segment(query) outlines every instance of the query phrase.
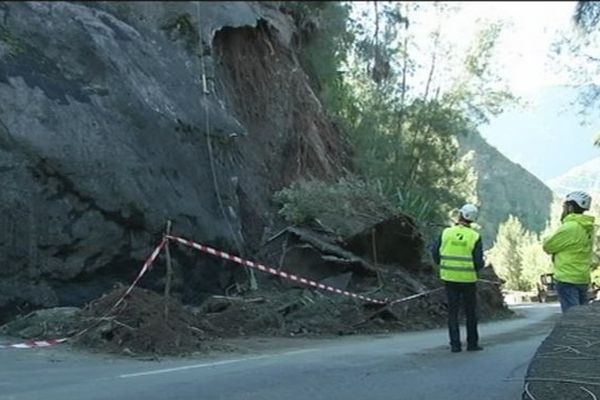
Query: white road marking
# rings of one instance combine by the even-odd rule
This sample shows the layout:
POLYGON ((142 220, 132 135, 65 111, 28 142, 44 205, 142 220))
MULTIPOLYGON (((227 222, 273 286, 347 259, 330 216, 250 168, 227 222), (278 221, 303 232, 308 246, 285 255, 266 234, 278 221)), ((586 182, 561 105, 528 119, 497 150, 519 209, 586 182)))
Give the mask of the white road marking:
POLYGON ((319 351, 319 349, 304 349, 302 350, 298 350, 286 352, 277 355, 281 355, 285 356, 290 355, 294 355, 308 353, 319 351))
POLYGON ((131 378, 143 376, 154 375, 188 370, 193 369, 212 367, 224 365, 269 358, 273 358, 279 356, 295 355, 318 351, 317 349, 306 349, 304 350, 300 350, 287 352, 278 354, 264 355, 253 357, 220 361, 216 362, 197 364, 186 366, 164 369, 135 373, 119 375, 119 378, 131 378))
POLYGON ((119 376, 121 378, 128 378, 144 376, 160 374, 166 373, 177 372, 186 370, 217 366, 230 364, 266 358, 268 356, 258 356, 249 358, 228 360, 210 363, 197 364, 193 365, 179 367, 173 368, 156 370, 144 372, 128 374, 124 374, 119 376))

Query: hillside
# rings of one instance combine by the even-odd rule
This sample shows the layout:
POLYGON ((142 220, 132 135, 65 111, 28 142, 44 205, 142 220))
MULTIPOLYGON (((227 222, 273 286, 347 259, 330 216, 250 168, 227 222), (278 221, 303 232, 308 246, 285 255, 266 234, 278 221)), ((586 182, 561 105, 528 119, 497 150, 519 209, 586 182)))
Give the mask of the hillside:
POLYGON ((482 231, 485 247, 490 248, 493 244, 499 224, 505 221, 510 214, 517 216, 521 221, 526 229, 534 231, 542 231, 550 215, 550 206, 552 202, 552 191, 531 173, 518 164, 514 163, 492 146, 478 134, 459 138, 463 152, 475 151, 473 165, 478 175, 477 191, 481 212, 479 223, 482 227, 482 231))
MULTIPOLYGON (((3 238, 0 242, 0 321, 11 312, 61 305, 80 305, 111 289, 115 282, 132 280, 136 269, 159 239, 168 219, 172 220, 175 233, 203 240, 230 252, 255 251, 270 232, 276 214, 271 194, 302 176, 330 177, 344 164, 345 150, 340 134, 328 120, 298 62, 291 41, 296 28, 290 17, 279 11, 277 4, 160 2, 155 4, 108 2, 78 3, 37 3, 17 2, 0 4, 0 165, 3 238)), ((201 268, 179 270, 174 283, 185 301, 194 301, 233 284, 232 269, 208 259, 201 268)), ((158 276, 146 281, 162 288, 158 276)), ((196 259, 175 258, 189 266, 196 259)))
MULTIPOLYGON (((358 185, 348 192, 339 192, 308 220, 283 221, 274 193, 297 182, 316 177, 327 187, 351 167, 348 140, 329 117, 300 61, 299 35, 308 34, 295 13, 282 3, 202 2, 115 3, 111 2, 71 3, 0 3, 0 164, 3 238, 0 242, 0 326, 11 320, 19 326, 15 334, 28 338, 89 333, 93 346, 106 342, 114 350, 131 349, 128 340, 143 346, 135 351, 178 354, 203 348, 209 338, 248 335, 342 334, 439 326, 445 319, 446 307, 435 268, 423 259, 424 240, 416 220, 395 210, 382 214, 385 201, 372 201, 375 190, 365 194, 358 185), (115 313, 125 322, 116 324, 106 316, 115 313), (30 317, 40 316, 39 331, 30 317), (351 205, 359 205, 359 213, 350 213, 351 205)), ((488 285, 478 292, 482 319, 508 314, 498 285, 488 285)))

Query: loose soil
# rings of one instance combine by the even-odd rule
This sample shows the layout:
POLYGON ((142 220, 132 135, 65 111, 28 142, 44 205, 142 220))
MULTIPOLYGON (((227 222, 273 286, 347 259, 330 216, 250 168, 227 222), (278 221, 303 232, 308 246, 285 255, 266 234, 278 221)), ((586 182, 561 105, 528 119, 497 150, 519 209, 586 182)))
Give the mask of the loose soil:
MULTIPOLYGON (((446 323, 445 295, 443 291, 389 307, 369 304, 342 296, 289 286, 280 282, 268 289, 250 292, 245 296, 236 297, 212 296, 198 307, 185 306, 175 299, 168 301, 168 318, 165 317, 165 300, 162 295, 145 289, 137 288, 117 307, 113 307, 124 293, 126 287, 119 287, 89 304, 81 310, 67 309, 44 310, 16 320, 2 327, 2 333, 27 338, 51 338, 71 336, 73 345, 94 351, 139 356, 171 356, 235 350, 223 344, 223 339, 249 337, 332 337, 344 335, 385 333, 441 327, 446 323)), ((503 303, 498 286, 480 283, 479 295, 481 320, 506 317, 511 314, 503 303)), ((400 277, 390 277, 378 292, 367 294, 377 298, 409 296, 415 293, 407 290, 400 277)), ((439 286, 439 281, 429 275, 415 277, 429 289, 439 286)))

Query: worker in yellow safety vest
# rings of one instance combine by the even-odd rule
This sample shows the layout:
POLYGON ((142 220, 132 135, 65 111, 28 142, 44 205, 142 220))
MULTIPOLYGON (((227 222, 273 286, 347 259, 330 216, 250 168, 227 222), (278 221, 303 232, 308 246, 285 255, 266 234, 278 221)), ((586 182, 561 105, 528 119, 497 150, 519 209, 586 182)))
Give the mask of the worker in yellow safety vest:
POLYGON ((432 249, 433 260, 440 266, 440 279, 444 282, 447 296, 448 308, 448 324, 451 352, 458 352, 462 351, 458 318, 460 306, 462 301, 466 316, 467 340, 467 351, 478 351, 483 349, 479 344, 477 325, 477 300, 476 283, 478 279, 478 271, 484 267, 483 248, 480 234, 471 227, 471 223, 476 221, 478 214, 478 208, 471 204, 465 204, 459 211, 459 217, 456 225, 444 229, 442 233, 434 242, 432 249))

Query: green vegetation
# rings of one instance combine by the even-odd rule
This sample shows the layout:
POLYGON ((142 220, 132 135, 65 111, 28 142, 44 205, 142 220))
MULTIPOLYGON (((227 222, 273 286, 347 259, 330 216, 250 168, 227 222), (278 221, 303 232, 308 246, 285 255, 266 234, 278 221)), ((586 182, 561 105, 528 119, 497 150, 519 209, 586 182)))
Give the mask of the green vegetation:
MULTIPOLYGON (((327 111, 346 135, 353 151, 353 171, 369 190, 374 190, 395 208, 415 217, 421 223, 445 224, 450 211, 465 201, 476 202, 476 174, 470 162, 472 155, 461 155, 458 137, 478 134, 477 127, 515 100, 505 87, 493 67, 493 54, 502 26, 493 21, 483 27, 467 49, 458 49, 451 43, 444 41, 443 29, 458 9, 439 3, 412 3, 380 2, 353 4, 330 2, 287 2, 284 7, 293 17, 300 32, 297 39, 302 63, 327 111), (413 31, 412 25, 430 19, 437 21, 437 28, 425 35, 413 31)), ((293 222, 299 220, 294 207, 284 202, 284 215, 293 222)))
POLYGON ((339 2, 316 2, 286 2, 283 6, 293 17, 299 32, 297 36, 297 46, 301 49, 300 56, 300 61, 304 70, 309 76, 321 100, 328 111, 339 110, 341 106, 339 102, 344 98, 345 86, 339 69, 346 59, 355 37, 347 27, 350 16, 351 5, 339 2))
POLYGON ((543 251, 540 236, 524 229, 519 219, 511 215, 508 220, 501 224, 498 233, 494 246, 487 254, 487 258, 496 272, 505 282, 505 288, 512 290, 530 291, 535 288, 541 274, 547 272, 551 272, 551 259, 543 251))
POLYGON ((576 24, 582 29, 586 32, 591 32, 596 29, 600 21, 600 3, 596 1, 578 1, 574 18, 576 24))
MULTIPOLYGON (((364 4, 355 11, 348 4, 324 2, 292 2, 287 4, 301 32, 298 41, 302 62, 327 110, 346 134, 353 151, 353 171, 357 176, 331 184, 314 181, 299 183, 278 193, 277 199, 282 205, 281 214, 293 223, 321 222, 328 210, 335 209, 348 219, 359 218, 360 214, 383 216, 399 211, 412 215, 421 223, 445 224, 452 209, 464 201, 478 202, 475 189, 478 178, 473 168, 473 153, 460 152, 459 142, 476 143, 477 127, 517 100, 506 89, 494 67, 493 52, 503 27, 493 20, 484 25, 469 47, 462 50, 444 41, 444 25, 451 23, 456 6, 438 3, 410 3, 376 2, 364 4), (412 27, 425 19, 436 22, 438 26, 425 37, 412 27)), ((526 193, 518 204, 510 204, 511 215, 500 226, 493 247, 486 255, 509 289, 528 290, 534 289, 540 274, 552 271, 551 258, 542 251, 541 240, 557 227, 560 201, 554 205, 554 216, 541 234, 528 229, 542 229, 547 211, 529 201, 526 193)), ((581 56, 594 47, 600 10, 596 3, 580 2, 577 19, 582 29, 575 41, 564 40, 562 50, 581 56)), ((597 74, 600 63, 590 63, 583 70, 579 64, 572 71, 586 79, 597 74)), ((495 201, 506 202, 490 181, 485 187, 495 201)), ((600 97, 594 86, 587 99, 589 105, 600 97)), ((478 152, 482 146, 471 146, 478 152)))
POLYGON ((280 212, 288 221, 297 224, 310 224, 315 223, 332 232, 341 235, 346 235, 354 233, 354 226, 363 227, 362 223, 369 221, 373 223, 392 216, 399 211, 376 188, 355 177, 340 178, 336 183, 327 183, 316 180, 300 181, 276 193, 275 200, 282 205, 280 212))
MULTIPOLYGON (((596 78, 600 72, 600 53, 597 44, 600 39, 600 3, 596 1, 579 1, 573 18, 577 28, 563 33, 561 37, 554 43, 554 62, 557 66, 568 74, 571 84, 579 89, 579 102, 581 106, 581 112, 584 116, 597 110, 597 106, 600 102, 600 87, 597 83, 596 78)), ((600 138, 596 142, 596 146, 600 142, 600 138)))

